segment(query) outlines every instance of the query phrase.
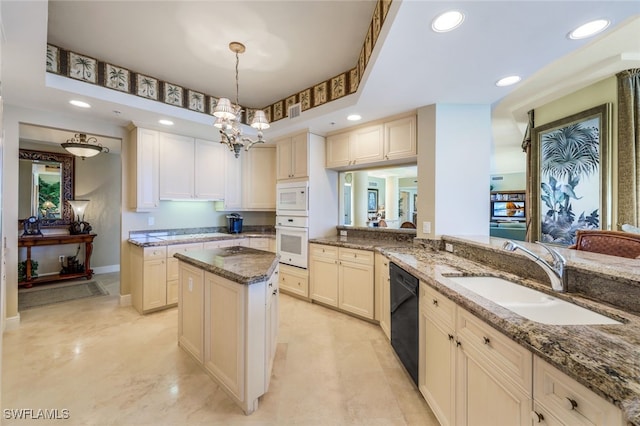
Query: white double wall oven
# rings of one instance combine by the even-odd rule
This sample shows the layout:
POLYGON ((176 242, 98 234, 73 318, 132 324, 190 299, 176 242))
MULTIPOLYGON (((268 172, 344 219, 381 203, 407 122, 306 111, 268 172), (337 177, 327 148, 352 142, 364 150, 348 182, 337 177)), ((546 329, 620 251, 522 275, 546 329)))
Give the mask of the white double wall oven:
POLYGON ((308 257, 307 259, 309 221, 308 214, 309 210, 308 181, 278 183, 276 189, 277 196, 276 209, 276 237, 277 251, 280 256, 280 262, 286 264, 306 269, 308 265, 308 257))

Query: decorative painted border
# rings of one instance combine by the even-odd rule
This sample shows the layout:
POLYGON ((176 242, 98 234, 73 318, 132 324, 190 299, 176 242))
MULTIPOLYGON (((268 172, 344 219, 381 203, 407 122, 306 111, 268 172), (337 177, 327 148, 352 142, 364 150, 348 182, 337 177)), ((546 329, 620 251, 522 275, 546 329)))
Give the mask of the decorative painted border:
MULTIPOLYGON (((69 51, 47 43, 46 58, 46 71, 138 96, 198 112, 212 115, 218 100, 216 97, 171 83, 163 82, 151 76, 134 72, 122 67, 100 61, 84 54, 69 51)), ((359 86, 393 0, 377 0, 369 26, 357 62, 353 68, 327 80, 314 85, 262 108, 269 122, 278 121, 288 116, 288 108, 297 102, 301 103, 301 112, 357 92, 359 86)), ((255 109, 243 108, 245 117, 249 123, 255 114, 255 109)))

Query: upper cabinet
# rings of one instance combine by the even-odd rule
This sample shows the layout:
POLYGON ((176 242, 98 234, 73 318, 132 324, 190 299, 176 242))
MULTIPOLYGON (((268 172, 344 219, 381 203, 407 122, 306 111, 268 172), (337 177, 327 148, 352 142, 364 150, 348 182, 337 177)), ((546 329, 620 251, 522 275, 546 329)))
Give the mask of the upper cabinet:
POLYGON ((225 148, 222 144, 173 134, 160 133, 160 199, 179 200, 221 200, 224 196, 225 163, 223 159, 226 152, 225 148))
POLYGON ((294 136, 284 138, 277 141, 277 180, 284 180, 308 177, 308 168, 309 164, 308 151, 308 142, 307 133, 302 133, 294 136))
POLYGON ((347 169, 351 167, 360 167, 385 161, 412 160, 416 158, 417 153, 416 130, 416 115, 411 115, 376 124, 362 127, 326 137, 326 168, 347 169))
POLYGON ((160 200, 159 193, 159 132, 141 128, 133 128, 130 133, 130 141, 128 147, 130 179, 130 205, 132 209, 138 212, 143 212, 158 209, 160 200))
POLYGON ((224 201, 216 204, 216 209, 224 211, 237 210, 275 211, 276 196, 275 192, 276 180, 276 147, 272 145, 255 145, 248 151, 242 151, 239 158, 235 158, 231 152, 225 152, 226 171, 224 185, 224 201))

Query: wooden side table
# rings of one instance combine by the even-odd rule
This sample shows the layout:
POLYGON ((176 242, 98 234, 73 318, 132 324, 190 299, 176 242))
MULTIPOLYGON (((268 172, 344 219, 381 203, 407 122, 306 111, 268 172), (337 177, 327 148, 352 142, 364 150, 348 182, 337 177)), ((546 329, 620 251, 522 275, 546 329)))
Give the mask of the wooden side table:
POLYGON ((31 287, 35 284, 57 281, 75 278, 84 277, 91 279, 93 275, 93 271, 90 266, 90 260, 93 248, 93 241, 97 234, 82 234, 74 235, 63 234, 59 235, 34 235, 36 236, 26 235, 20 236, 18 240, 18 247, 26 247, 27 252, 26 261, 26 279, 18 283, 20 286, 31 287), (72 244, 80 244, 85 243, 85 254, 84 271, 65 274, 46 275, 48 276, 33 278, 32 272, 31 248, 35 246, 42 246, 72 244))

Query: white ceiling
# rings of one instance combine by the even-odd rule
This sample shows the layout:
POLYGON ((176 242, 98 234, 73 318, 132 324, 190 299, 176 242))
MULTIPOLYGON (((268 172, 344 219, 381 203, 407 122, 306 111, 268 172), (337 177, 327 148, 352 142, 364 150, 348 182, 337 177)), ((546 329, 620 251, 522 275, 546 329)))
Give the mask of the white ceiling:
MULTIPOLYGON (((124 125, 130 122, 157 128, 158 118, 171 118, 176 124, 171 131, 214 139, 212 117, 43 72, 46 42, 213 95, 234 97, 234 58, 227 46, 233 40, 247 44, 247 52, 240 57, 240 102, 249 106, 264 106, 353 67, 357 60, 374 5, 371 1, 78 1, 2 1, 2 18, 6 40, 2 57, 2 84, 4 103, 39 110, 51 110, 124 125), (88 111, 79 111, 66 103, 73 97, 87 100, 94 106, 88 111)), ((520 144, 526 110, 627 68, 640 67, 640 1, 404 1, 394 0, 358 93, 307 111, 298 118, 279 120, 266 133, 269 138, 306 127, 321 134, 353 125, 345 120, 348 113, 358 112, 366 122, 434 103, 468 103, 493 105, 495 146, 520 144), (455 6, 467 15, 464 24, 456 31, 439 35, 430 30, 430 21, 439 13, 455 6), (604 16, 613 22, 607 31, 595 39, 572 41, 565 36, 570 30, 587 21, 604 16), (520 74, 524 81, 507 89, 494 86, 495 81, 509 74, 520 74)))

